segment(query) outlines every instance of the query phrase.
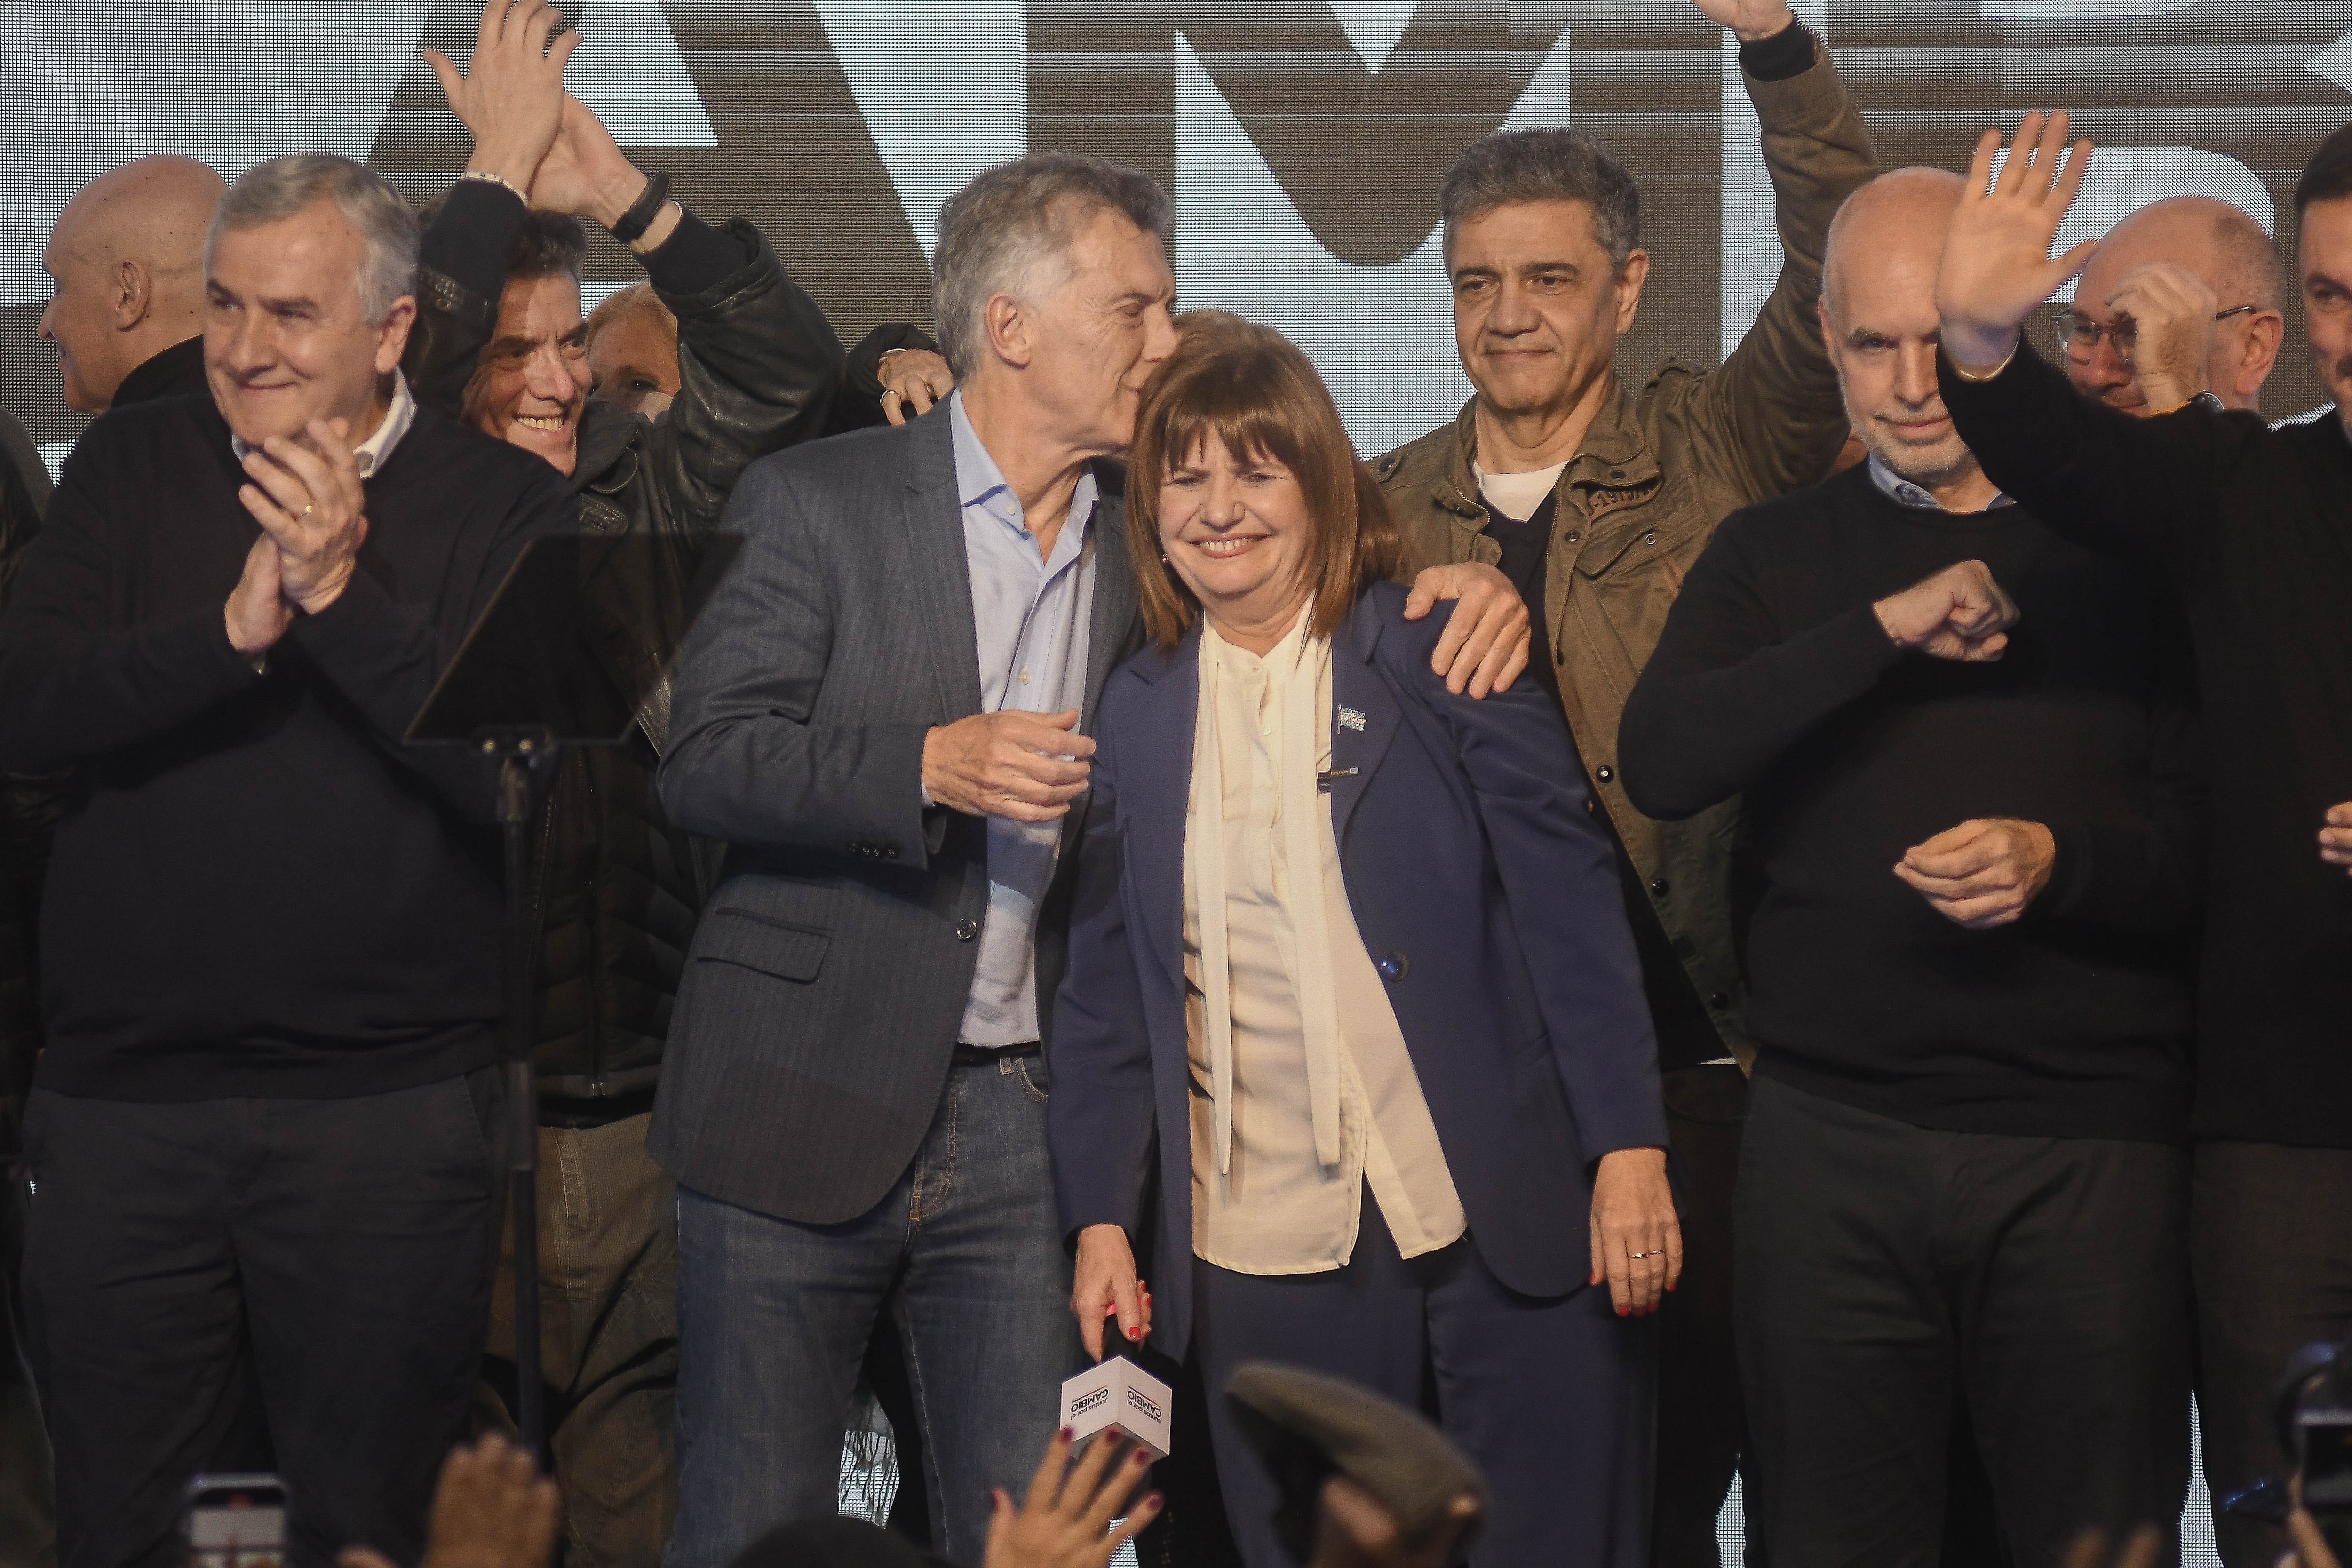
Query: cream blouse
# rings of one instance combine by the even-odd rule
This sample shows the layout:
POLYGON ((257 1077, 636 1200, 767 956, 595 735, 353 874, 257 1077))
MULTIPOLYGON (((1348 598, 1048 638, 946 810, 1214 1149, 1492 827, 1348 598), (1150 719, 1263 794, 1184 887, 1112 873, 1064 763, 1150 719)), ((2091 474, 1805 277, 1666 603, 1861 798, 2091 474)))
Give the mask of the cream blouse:
POLYGON ((1194 1252, 1212 1264, 1258 1276, 1334 1270, 1351 1257, 1365 1179, 1404 1258, 1436 1250, 1463 1236, 1467 1225, 1402 1032, 1356 926, 1342 879, 1329 801, 1317 776, 1329 767, 1333 706, 1328 639, 1307 637, 1306 617, 1262 659, 1204 628, 1185 864, 1184 925, 1192 1110, 1194 1252), (1292 867, 1313 867, 1315 874, 1294 879, 1292 867))

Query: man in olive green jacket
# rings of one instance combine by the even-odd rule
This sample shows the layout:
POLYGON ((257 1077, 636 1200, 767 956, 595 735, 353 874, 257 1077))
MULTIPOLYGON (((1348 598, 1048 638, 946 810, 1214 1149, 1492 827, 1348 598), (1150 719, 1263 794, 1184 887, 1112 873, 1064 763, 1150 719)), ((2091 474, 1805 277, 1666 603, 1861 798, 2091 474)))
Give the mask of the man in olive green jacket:
POLYGON ((1827 228, 1843 199, 1876 172, 1869 135, 1824 50, 1780 0, 1695 0, 1702 12, 1738 34, 1744 82, 1758 111, 1787 264, 1752 330, 1717 372, 1670 363, 1635 395, 1613 373, 1615 341, 1631 328, 1650 260, 1638 247, 1638 195, 1629 174, 1586 134, 1558 129, 1496 133, 1475 142, 1449 176, 1441 197, 1461 360, 1477 395, 1453 423, 1379 460, 1375 469, 1405 533, 1425 563, 1491 562, 1519 585, 1532 616, 1529 671, 1559 698, 1605 820, 1614 832, 1659 1040, 1672 1127, 1688 1179, 1671 1268, 1688 1242, 1693 1268, 1664 1321, 1656 1563, 1715 1562, 1714 1517, 1731 1479, 1741 1427, 1729 1338, 1728 1201, 1751 1048, 1743 1031, 1731 869, 1737 801, 1674 825, 1646 819, 1627 802, 1614 761, 1619 716, 1687 571, 1727 513, 1821 479, 1843 444, 1848 424, 1814 311, 1827 228))

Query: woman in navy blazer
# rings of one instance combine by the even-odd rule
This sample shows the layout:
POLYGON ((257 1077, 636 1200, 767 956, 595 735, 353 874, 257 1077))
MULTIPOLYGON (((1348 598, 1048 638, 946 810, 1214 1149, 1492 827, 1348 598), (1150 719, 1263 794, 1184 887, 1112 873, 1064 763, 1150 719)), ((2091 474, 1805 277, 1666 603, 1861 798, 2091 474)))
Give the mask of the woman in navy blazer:
MULTIPOLYGON (((1101 698, 1066 974, 1055 1012, 1049 1127, 1061 1220, 1077 1252, 1073 1312, 1097 1355, 1106 1318, 1176 1358, 1197 1352, 1213 1394, 1242 1362, 1272 1359, 1345 1376, 1434 1413, 1490 1479, 1493 1505, 1476 1563, 1646 1563, 1654 1361, 1649 1312, 1680 1268, 1654 1043, 1611 846, 1591 817, 1581 770, 1559 712, 1533 683, 1479 700, 1451 693, 1431 662, 1444 618, 1404 619, 1401 540, 1311 365, 1279 335, 1228 318, 1193 323, 1145 395, 1130 476, 1129 529, 1152 645, 1112 675, 1101 698), (1137 1243, 1150 1244, 1157 1300, 1138 1280, 1137 1243)), ((1273 1483, 1213 1395, 1210 1425, 1229 1515, 1250 1568, 1281 1564, 1273 1483)))

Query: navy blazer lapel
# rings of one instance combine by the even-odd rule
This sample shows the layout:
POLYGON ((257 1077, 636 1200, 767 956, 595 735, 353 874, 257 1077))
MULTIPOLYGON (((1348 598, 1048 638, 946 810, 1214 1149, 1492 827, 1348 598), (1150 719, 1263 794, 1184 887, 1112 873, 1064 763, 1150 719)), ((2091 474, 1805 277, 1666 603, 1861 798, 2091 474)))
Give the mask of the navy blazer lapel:
POLYGON ((981 683, 970 572, 949 416, 944 409, 939 417, 915 420, 908 427, 907 491, 901 509, 924 639, 928 642, 945 721, 950 722, 981 711, 981 683))
POLYGON ((1184 858, 1199 699, 1199 628, 1196 625, 1172 650, 1151 646, 1138 656, 1134 666, 1143 689, 1120 716, 1119 792, 1123 816, 1122 848, 1144 922, 1137 939, 1157 955, 1181 995, 1182 987, 1184 858))
POLYGON ((1087 667, 1080 731, 1091 733, 1104 682, 1128 652, 1139 605, 1133 564, 1128 548, 1123 500, 1097 468, 1098 482, 1103 484, 1091 527, 1096 555, 1087 643, 1087 667))
POLYGON ((1370 593, 1359 598, 1333 638, 1332 683, 1334 705, 1330 791, 1335 840, 1344 846, 1348 826, 1402 720, 1398 700, 1372 662, 1383 623, 1370 593))

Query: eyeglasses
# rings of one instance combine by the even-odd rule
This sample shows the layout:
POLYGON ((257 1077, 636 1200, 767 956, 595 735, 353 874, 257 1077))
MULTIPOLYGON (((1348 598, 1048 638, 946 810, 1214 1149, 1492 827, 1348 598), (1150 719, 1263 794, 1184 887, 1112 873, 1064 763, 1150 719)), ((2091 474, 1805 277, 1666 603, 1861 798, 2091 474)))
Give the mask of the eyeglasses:
MULTIPOLYGON (((2093 355, 2103 340, 2111 342, 2119 358, 2129 363, 2137 333, 2137 322, 2128 315, 2119 315, 2110 323, 2101 323, 2074 310, 2060 311, 2053 321, 2059 346, 2075 358, 2087 359, 2093 355)), ((2258 304, 2250 303, 2220 311, 2213 318, 2216 322, 2257 310, 2258 304)))

